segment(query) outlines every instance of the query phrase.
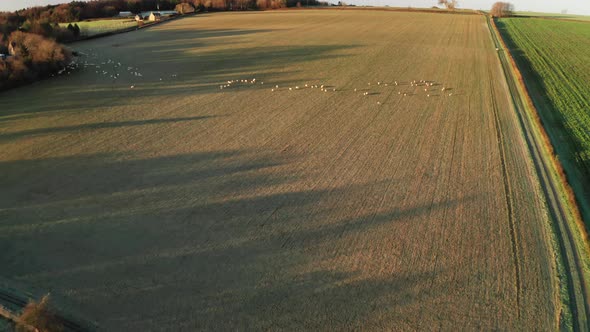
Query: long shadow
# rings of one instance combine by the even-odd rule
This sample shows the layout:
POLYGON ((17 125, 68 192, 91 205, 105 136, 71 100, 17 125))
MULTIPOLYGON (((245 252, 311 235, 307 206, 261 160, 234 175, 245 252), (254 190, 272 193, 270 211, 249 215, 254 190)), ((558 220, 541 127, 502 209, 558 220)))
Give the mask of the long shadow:
MULTIPOLYGON (((107 55, 99 54, 88 62, 97 63, 100 68, 89 67, 79 70, 71 75, 4 92, 2 96, 4 104, 1 115, 11 116, 29 113, 56 112, 80 112, 102 107, 112 107, 129 104, 129 98, 179 98, 204 94, 222 93, 218 86, 228 80, 255 77, 273 84, 287 85, 297 83, 291 79, 292 74, 284 71, 284 64, 305 63, 328 57, 333 58, 350 56, 341 52, 357 47, 356 45, 330 45, 267 47, 243 47, 196 53, 196 45, 192 49, 190 43, 180 43, 176 47, 169 46, 151 50, 149 57, 135 57, 126 61, 118 58, 142 52, 150 46, 140 44, 137 49, 131 46, 113 48, 115 53, 107 55), (108 77, 116 74, 120 75, 117 80, 108 77), (109 60, 114 61, 106 66, 101 63, 109 60), (141 77, 134 76, 133 72, 141 72, 141 77), (28 100, 27 104, 22 103, 23 98, 28 100), (121 61, 122 66, 114 66, 121 61), (128 66, 135 68, 127 71, 128 66), (103 75, 103 70, 109 74, 103 75)), ((173 30, 168 32, 159 32, 164 40, 174 40, 176 32, 173 30)), ((252 89, 263 89, 269 86, 257 85, 247 88, 252 89)), ((321 77, 308 77, 309 81, 324 79, 321 77)), ((194 31, 195 40, 199 40, 199 31, 194 31)), ((219 32, 220 36, 228 32, 219 32)))
POLYGON ((217 41, 208 40, 210 39, 242 37, 254 34, 277 32, 282 31, 277 29, 201 29, 196 31, 191 29, 160 29, 149 31, 150 35, 150 39, 140 39, 132 44, 133 48, 146 52, 156 50, 168 52, 173 52, 179 50, 194 49, 206 45, 218 45, 228 43, 222 39, 217 41), (168 47, 174 47, 169 50, 168 47), (158 42, 153 41, 158 39, 158 42))
MULTIPOLYGON (((38 206, 42 210, 52 203, 77 204, 71 200, 80 200, 86 197, 95 201, 117 199, 112 196, 121 193, 128 195, 148 196, 141 190, 153 188, 174 188, 183 185, 197 187, 210 180, 214 181, 212 188, 221 193, 228 193, 237 181, 251 189, 260 186, 266 185, 268 181, 279 181, 272 176, 248 178, 245 174, 290 163, 290 157, 272 156, 261 157, 245 151, 214 151, 207 152, 143 159, 121 160, 124 156, 103 154, 75 157, 9 161, 0 162, 0 184, 6 190, 0 193, 0 208, 4 209, 0 214, 19 209, 38 206)), ((23 224, 24 218, 3 218, 5 226, 11 219, 23 224)), ((280 182, 289 181, 290 175, 283 175, 280 182)), ((162 193, 153 193, 156 197, 162 193)))
POLYGON ((505 23, 500 20, 495 20, 500 32, 516 62, 519 69, 523 75, 525 84, 537 109, 542 123, 548 134, 560 162, 564 164, 566 170, 574 168, 576 174, 569 174, 571 184, 576 191, 577 198, 580 202, 587 225, 590 217, 586 202, 590 199, 590 164, 578 158, 578 154, 585 149, 580 141, 576 139, 574 135, 570 135, 570 130, 565 126, 566 120, 565 116, 558 111, 558 107, 548 95, 547 83, 540 74, 535 71, 526 53, 520 48, 510 34, 505 23))
POLYGON ((154 119, 144 120, 128 121, 110 122, 92 123, 70 126, 46 128, 42 128, 22 131, 5 134, 0 134, 0 141, 16 139, 41 135, 60 133, 68 133, 76 131, 94 130, 112 128, 116 128, 138 126, 167 123, 172 123, 188 121, 197 121, 217 117, 215 116, 197 116, 193 117, 186 117, 162 119, 154 119))
POLYGON ((107 154, 0 163, 0 252, 1 276, 20 280, 42 289, 52 289, 56 297, 63 298, 95 318, 107 330, 140 330, 152 327, 197 327, 201 329, 321 329, 330 326, 355 328, 372 321, 377 312, 390 311, 434 295, 428 290, 434 271, 368 277, 349 270, 319 268, 317 264, 364 249, 346 238, 364 239, 372 247, 371 240, 441 209, 453 209, 466 200, 418 203, 414 206, 363 212, 340 213, 350 204, 363 205, 357 201, 379 186, 388 187, 387 183, 373 183, 321 189, 294 189, 293 184, 300 179, 288 170, 295 157, 257 151, 211 151, 201 153, 129 160, 123 156, 107 154))
MULTIPOLYGON (((497 26, 503 38, 525 79, 525 83, 537 108, 541 110, 540 115, 544 126, 553 129, 549 131, 550 135, 555 130, 562 132, 566 132, 565 124, 565 119, 561 113, 557 111, 557 106, 548 96, 548 92, 547 84, 542 76, 534 70, 533 66, 525 52, 519 48, 517 44, 508 31, 506 24, 500 20, 496 20, 497 26)), ((572 146, 575 151, 579 151, 580 146, 572 137, 567 137, 567 140, 572 146)))

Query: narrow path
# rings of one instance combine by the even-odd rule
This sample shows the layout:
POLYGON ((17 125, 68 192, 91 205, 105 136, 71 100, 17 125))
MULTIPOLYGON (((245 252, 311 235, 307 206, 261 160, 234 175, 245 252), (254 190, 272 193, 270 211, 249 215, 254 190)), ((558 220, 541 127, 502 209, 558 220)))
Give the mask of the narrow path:
POLYGON ((571 225, 568 219, 568 209, 561 197, 557 182, 551 170, 551 162, 547 157, 543 144, 534 132, 534 125, 527 115, 527 110, 521 98, 516 79, 512 70, 507 56, 499 39, 500 37, 490 22, 490 17, 486 15, 488 25, 495 47, 499 50, 498 54, 514 106, 541 185, 551 218, 553 221, 558 240, 564 267, 566 271, 566 280, 569 298, 569 304, 573 318, 573 330, 578 331, 588 331, 589 327, 587 322, 589 312, 587 296, 582 264, 579 253, 575 245, 571 225))

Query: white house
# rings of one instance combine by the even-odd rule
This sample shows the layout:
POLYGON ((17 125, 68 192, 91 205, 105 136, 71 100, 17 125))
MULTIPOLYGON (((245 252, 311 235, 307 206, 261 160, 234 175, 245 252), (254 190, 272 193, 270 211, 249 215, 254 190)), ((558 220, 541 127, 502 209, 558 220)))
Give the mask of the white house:
POLYGON ((148 20, 151 21, 160 21, 161 19, 161 14, 156 12, 152 12, 150 15, 148 20))

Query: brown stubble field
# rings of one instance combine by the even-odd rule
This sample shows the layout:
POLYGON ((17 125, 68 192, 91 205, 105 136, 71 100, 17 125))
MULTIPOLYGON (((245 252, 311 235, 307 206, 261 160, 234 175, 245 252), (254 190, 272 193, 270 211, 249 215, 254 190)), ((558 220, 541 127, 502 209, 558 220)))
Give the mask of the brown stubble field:
POLYGON ((0 116, 0 277, 46 291, 98 321, 105 330, 162 330, 182 327, 203 330, 451 329, 542 330, 557 328, 562 309, 545 205, 539 194, 539 185, 514 114, 484 16, 472 15, 316 10, 245 13, 206 14, 174 21, 150 29, 79 43, 72 46, 101 68, 90 67, 54 79, 0 94, 2 109, 0 116), (438 82, 427 92, 409 85, 411 79, 438 82), (258 83, 219 88, 223 81, 254 78, 258 83), (304 88, 304 84, 323 84, 337 91, 304 88), (107 60, 122 64, 115 69, 107 60))

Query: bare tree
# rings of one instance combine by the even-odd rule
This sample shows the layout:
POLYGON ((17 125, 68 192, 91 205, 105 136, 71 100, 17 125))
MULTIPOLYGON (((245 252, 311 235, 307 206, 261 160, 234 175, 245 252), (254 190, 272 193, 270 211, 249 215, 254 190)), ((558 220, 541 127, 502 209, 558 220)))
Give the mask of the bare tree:
POLYGON ((458 2, 457 0, 438 0, 438 4, 440 5, 444 5, 447 9, 452 10, 456 9, 458 2))
POLYGON ((492 7, 491 12, 490 12, 492 16, 497 17, 504 17, 511 16, 514 10, 514 6, 510 3, 506 2, 496 2, 492 7))

